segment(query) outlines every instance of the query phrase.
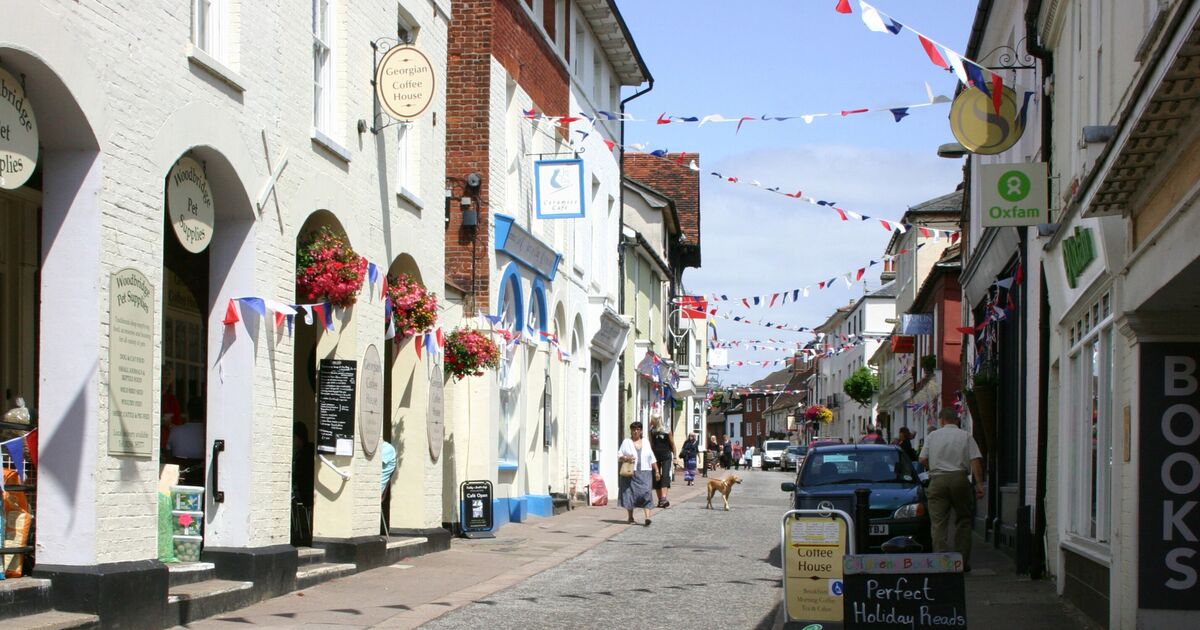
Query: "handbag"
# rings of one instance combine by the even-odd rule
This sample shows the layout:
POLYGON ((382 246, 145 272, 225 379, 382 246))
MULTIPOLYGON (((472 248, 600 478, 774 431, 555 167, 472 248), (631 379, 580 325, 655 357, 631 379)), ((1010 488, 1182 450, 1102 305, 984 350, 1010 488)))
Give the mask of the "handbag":
POLYGON ((627 461, 621 461, 619 469, 619 476, 624 477, 632 477, 634 473, 634 466, 633 462, 627 461))

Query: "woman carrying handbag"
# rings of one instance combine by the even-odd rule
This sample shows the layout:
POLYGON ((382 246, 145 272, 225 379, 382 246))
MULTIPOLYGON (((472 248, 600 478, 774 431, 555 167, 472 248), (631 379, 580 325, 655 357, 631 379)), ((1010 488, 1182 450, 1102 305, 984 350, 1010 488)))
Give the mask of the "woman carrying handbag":
POLYGON ((619 449, 619 489, 618 498, 620 506, 628 511, 628 523, 634 523, 633 510, 639 507, 643 508, 645 516, 644 526, 651 525, 650 510, 654 505, 653 481, 661 475, 651 447, 643 441, 642 424, 639 420, 630 424, 630 437, 624 440, 619 449))

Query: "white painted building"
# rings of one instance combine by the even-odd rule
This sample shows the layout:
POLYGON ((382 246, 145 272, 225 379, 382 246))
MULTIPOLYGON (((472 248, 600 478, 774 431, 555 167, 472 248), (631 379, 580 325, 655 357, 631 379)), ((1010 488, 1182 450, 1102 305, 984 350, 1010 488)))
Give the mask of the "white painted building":
POLYGON ((441 378, 439 367, 416 359, 408 339, 393 362, 377 286, 363 288, 354 307, 332 309, 329 331, 303 317, 276 327, 274 312, 256 313, 256 307, 321 301, 297 295, 297 247, 316 226, 329 226, 382 273, 407 271, 437 293, 443 285, 444 90, 433 90, 428 108, 409 125, 370 131, 390 119, 379 114, 370 80, 375 69, 371 41, 407 37, 426 55, 437 87, 445 86, 449 2, 319 2, 298 7, 228 1, 114 5, 0 1, 0 69, 24 85, 41 149, 33 178, 21 187, 0 189, 0 276, 22 281, 4 284, 2 382, 6 409, 20 395, 37 411, 40 449, 36 506, 37 571, 53 580, 53 604, 98 612, 104 625, 174 623, 158 541, 160 465, 171 462, 162 446, 175 419, 204 417, 197 459, 185 464, 204 487, 203 552, 228 576, 253 582, 255 598, 294 588, 293 481, 315 476, 314 486, 301 490, 314 539, 335 555, 380 532, 381 449, 375 443, 387 438, 403 452, 392 492, 393 525, 416 529, 442 525, 441 466, 424 432, 429 382, 441 378), (360 403, 354 429, 339 453, 299 461, 293 473, 293 423, 314 440, 316 372, 322 359, 350 360, 362 392, 365 359, 374 351, 381 359, 382 391, 360 403), (164 216, 172 169, 193 160, 192 181, 213 208, 211 241, 201 253, 191 253, 164 216), (133 580, 135 598, 117 603, 98 596, 109 580, 133 580), (144 326, 125 317, 132 286, 146 302, 144 326), (241 297, 263 298, 232 307, 238 321, 230 324, 229 300, 241 297))
POLYGON ((890 321, 895 317, 895 283, 890 283, 839 309, 815 331, 825 336, 818 338, 826 354, 818 360, 816 400, 830 408, 833 413, 833 422, 820 426, 821 437, 839 437, 848 442, 852 439, 857 440, 874 424, 876 403, 865 407, 850 399, 844 391, 844 382, 857 370, 867 366, 867 359, 872 356, 891 330, 890 321))

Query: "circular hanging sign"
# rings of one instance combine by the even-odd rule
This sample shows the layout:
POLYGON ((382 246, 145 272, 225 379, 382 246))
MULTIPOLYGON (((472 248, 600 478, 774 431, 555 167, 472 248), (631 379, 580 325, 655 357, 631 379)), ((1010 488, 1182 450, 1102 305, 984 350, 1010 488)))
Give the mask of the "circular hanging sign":
POLYGON ((427 419, 427 436, 431 458, 435 463, 440 456, 444 439, 444 378, 442 369, 436 369, 431 377, 430 382, 429 401, 426 415, 427 419))
POLYGON ((205 250, 212 239, 214 218, 214 203, 210 187, 202 167, 198 162, 189 157, 182 157, 175 164, 168 175, 167 188, 167 204, 170 222, 180 243, 191 253, 199 253, 205 250))
POLYGON ((1021 137, 1025 129, 1016 95, 1009 87, 1002 90, 1001 106, 997 115, 992 97, 975 88, 963 90, 953 101, 949 117, 950 126, 953 134, 960 144, 973 153, 987 155, 999 154, 1011 148, 1021 137))
POLYGON ((392 118, 403 121, 411 121, 418 117, 428 108, 434 97, 436 80, 431 63, 425 55, 413 46, 397 46, 387 51, 377 67, 375 82, 377 96, 381 106, 392 118))
POLYGON ((16 189, 25 184, 35 170, 38 154, 38 130, 32 106, 23 89, 21 83, 5 70, 0 69, 0 189, 16 189))
POLYGON ((380 355, 375 345, 367 345, 362 362, 359 395, 359 418, 362 447, 367 455, 373 454, 378 446, 382 433, 384 405, 384 377, 380 355))

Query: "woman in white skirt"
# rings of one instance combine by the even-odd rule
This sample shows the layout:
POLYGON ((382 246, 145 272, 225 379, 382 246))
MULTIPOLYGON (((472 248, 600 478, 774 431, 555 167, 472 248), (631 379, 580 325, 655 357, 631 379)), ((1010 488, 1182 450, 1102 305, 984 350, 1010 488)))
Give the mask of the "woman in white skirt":
POLYGON ((630 426, 630 437, 624 440, 619 449, 619 462, 633 462, 633 476, 619 476, 619 505, 628 511, 628 523, 634 523, 633 510, 639 507, 644 509, 646 527, 651 524, 650 511, 654 504, 653 482, 660 474, 655 457, 650 446, 643 438, 643 429, 641 421, 634 421, 630 426))

